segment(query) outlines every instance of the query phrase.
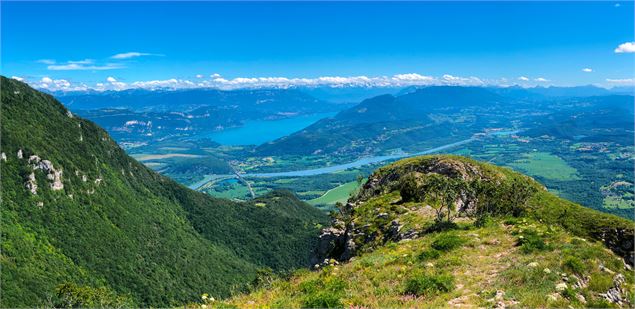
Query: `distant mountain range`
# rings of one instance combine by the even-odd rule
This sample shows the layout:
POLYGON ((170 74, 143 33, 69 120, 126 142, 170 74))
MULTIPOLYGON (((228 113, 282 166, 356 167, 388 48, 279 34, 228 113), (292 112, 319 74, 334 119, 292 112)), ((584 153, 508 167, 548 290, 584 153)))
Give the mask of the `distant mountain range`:
POLYGON ((580 105, 588 104, 574 98, 583 98, 593 105, 627 104, 632 101, 632 96, 616 96, 606 89, 590 86, 566 88, 553 87, 545 88, 523 88, 519 87, 497 88, 442 86, 403 89, 400 95, 383 95, 368 99, 348 109, 342 111, 332 118, 322 120, 296 133, 262 145, 257 148, 258 152, 265 155, 289 153, 296 154, 329 154, 345 153, 370 154, 386 150, 406 148, 430 139, 454 138, 456 141, 488 128, 516 126, 531 122, 531 115, 557 112, 567 109, 563 101, 577 106, 567 110, 575 110, 580 105))
POLYGON ((165 90, 153 90, 131 89, 132 90, 94 92, 77 92, 55 93, 56 98, 70 108, 76 110, 87 110, 109 108, 129 109, 136 111, 172 111, 189 112, 198 109, 216 109, 229 111, 239 109, 243 112, 253 112, 274 114, 281 113, 314 113, 334 110, 334 104, 317 99, 301 91, 290 89, 264 89, 227 91, 211 89, 165 90))

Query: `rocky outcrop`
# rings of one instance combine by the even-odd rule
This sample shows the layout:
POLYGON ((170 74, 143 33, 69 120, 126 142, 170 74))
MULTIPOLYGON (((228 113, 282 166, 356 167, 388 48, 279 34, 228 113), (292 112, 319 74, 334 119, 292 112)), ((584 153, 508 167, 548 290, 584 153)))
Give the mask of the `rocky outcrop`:
MULTIPOLYGON (((37 194, 38 189, 35 171, 40 170, 45 174, 47 179, 50 183, 50 188, 55 191, 64 189, 64 186, 62 180, 62 170, 55 168, 51 161, 47 160, 42 160, 39 156, 35 155, 31 155, 28 160, 28 161, 33 171, 28 175, 25 183, 25 187, 33 194, 37 194)), ((20 154, 22 154, 20 149, 20 154)))
POLYGON ((346 249, 347 237, 346 229, 334 227, 330 227, 322 230, 318 238, 318 243, 311 259, 311 264, 317 264, 324 260, 327 260, 331 258, 338 260, 343 260, 341 257, 346 249))
POLYGON ((25 183, 25 187, 33 194, 37 194, 37 189, 38 189, 36 177, 34 172, 31 172, 27 177, 27 179, 25 183))
POLYGON ((634 242, 635 236, 632 229, 610 228, 612 229, 606 229, 601 231, 599 237, 604 243, 607 247, 617 254, 624 258, 625 262, 632 266, 635 264, 635 253, 634 242))
POLYGON ((631 304, 629 300, 626 296, 627 293, 623 286, 625 282, 625 277, 621 274, 616 274, 613 279, 613 286, 606 293, 602 293, 601 296, 605 298, 608 302, 616 304, 621 307, 631 304))
POLYGON ((357 200, 367 200, 372 197, 387 193, 397 189, 400 183, 400 179, 404 176, 411 173, 417 173, 424 174, 434 173, 452 178, 460 178, 467 181, 487 178, 480 168, 476 165, 468 162, 441 157, 431 157, 427 158, 417 158, 418 160, 412 164, 404 163, 398 167, 388 168, 383 168, 371 175, 356 197, 357 200))

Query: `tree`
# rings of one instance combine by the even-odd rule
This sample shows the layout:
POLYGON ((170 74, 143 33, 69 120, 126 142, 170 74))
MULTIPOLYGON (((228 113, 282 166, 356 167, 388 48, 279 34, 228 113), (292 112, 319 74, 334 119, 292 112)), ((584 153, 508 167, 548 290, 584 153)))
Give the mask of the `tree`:
POLYGON ((411 173, 402 178, 400 186, 400 193, 403 201, 409 201, 422 202, 428 204, 435 210, 437 223, 446 220, 451 223, 453 221, 452 212, 456 212, 456 202, 459 196, 469 190, 467 184, 461 179, 447 177, 439 174, 433 173, 425 175, 417 173, 411 173))

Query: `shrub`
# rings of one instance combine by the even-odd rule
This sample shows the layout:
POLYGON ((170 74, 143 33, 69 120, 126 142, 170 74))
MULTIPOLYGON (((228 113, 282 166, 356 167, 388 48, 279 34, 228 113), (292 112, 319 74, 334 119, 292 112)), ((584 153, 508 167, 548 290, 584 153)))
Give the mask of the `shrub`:
POLYGON ((419 254, 418 259, 421 261, 426 261, 435 259, 439 257, 440 257, 441 253, 438 250, 434 249, 428 249, 419 254))
POLYGON ((578 258, 574 256, 569 256, 564 259, 562 264, 563 268, 563 269, 567 270, 576 274, 583 274, 586 270, 587 268, 585 264, 578 258))
POLYGON ((431 246, 435 249, 441 251, 446 251, 446 252, 461 246, 467 241, 458 236, 450 234, 443 234, 434 241, 431 246))
POLYGON ((446 221, 435 221, 434 223, 425 229, 425 233, 430 233, 447 231, 457 229, 458 227, 457 223, 446 221))
POLYGON ((454 289, 454 278, 450 275, 434 275, 418 274, 410 278, 406 283, 405 287, 404 294, 421 296, 424 295, 435 295, 433 294, 448 292, 454 289))
POLYGON ((576 298, 576 292, 573 288, 569 287, 568 287, 561 292, 561 295, 565 298, 569 299, 570 300, 575 300, 576 298))
POLYGON ((521 247, 521 251, 524 253, 531 253, 537 251, 551 250, 551 248, 544 240, 542 236, 538 235, 536 231, 532 230, 527 230, 522 233, 518 238, 517 245, 521 247))
POLYGON ((613 286, 613 280, 611 276, 607 274, 599 273, 591 274, 590 279, 588 285, 589 290, 599 293, 604 293, 613 286))
POLYGON ((492 226, 494 222, 492 218, 489 215, 486 214, 478 216, 474 223, 474 226, 477 227, 485 227, 492 226))
POLYGON ((515 217, 510 217, 506 219, 502 222, 506 225, 511 225, 513 226, 519 224, 519 219, 515 217))

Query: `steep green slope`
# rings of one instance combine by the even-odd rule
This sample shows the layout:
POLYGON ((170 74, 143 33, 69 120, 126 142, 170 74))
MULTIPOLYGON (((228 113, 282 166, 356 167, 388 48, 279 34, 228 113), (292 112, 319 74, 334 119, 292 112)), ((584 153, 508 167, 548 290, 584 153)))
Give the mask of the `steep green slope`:
POLYGON ((275 270, 284 270, 305 265, 309 261, 310 248, 319 226, 325 219, 320 212, 289 194, 278 193, 250 203, 238 203, 213 198, 186 188, 167 178, 153 172, 126 155, 104 131, 91 122, 75 117, 52 97, 34 90, 22 83, 2 77, 0 81, 2 105, 1 141, 2 221, 2 295, 0 307, 59 305, 95 306, 91 301, 108 301, 106 305, 166 306, 196 299, 205 292, 221 297, 252 282, 258 268, 269 267, 275 270), (76 303, 68 302, 72 296, 81 298, 76 303))
POLYGON ((427 156, 402 160, 376 171, 356 196, 343 206, 334 226, 322 231, 317 254, 320 258, 313 271, 303 270, 286 279, 269 280, 254 292, 236 297, 224 302, 207 302, 214 306, 233 305, 239 306, 299 308, 304 307, 448 307, 452 306, 541 308, 590 307, 633 307, 635 292, 635 277, 632 270, 634 225, 632 221, 588 209, 555 196, 534 180, 511 170, 456 156, 427 156))

